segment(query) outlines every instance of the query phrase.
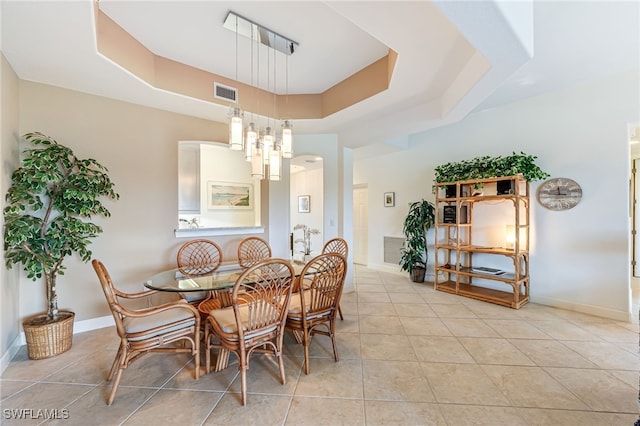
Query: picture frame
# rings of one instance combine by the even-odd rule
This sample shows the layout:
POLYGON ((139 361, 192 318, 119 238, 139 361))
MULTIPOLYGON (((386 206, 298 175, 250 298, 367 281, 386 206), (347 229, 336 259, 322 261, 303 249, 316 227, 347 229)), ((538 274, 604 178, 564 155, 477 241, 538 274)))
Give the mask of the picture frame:
POLYGON ((310 213, 310 195, 300 195, 302 196, 298 196, 298 212, 301 213, 310 213))
POLYGON ((395 205, 395 192, 385 192, 384 195, 384 206, 387 207, 394 207, 395 205))
POLYGON ((249 183, 235 183, 229 182, 207 181, 207 208, 210 210, 222 209, 245 210, 252 210, 254 201, 253 189, 253 185, 249 183))

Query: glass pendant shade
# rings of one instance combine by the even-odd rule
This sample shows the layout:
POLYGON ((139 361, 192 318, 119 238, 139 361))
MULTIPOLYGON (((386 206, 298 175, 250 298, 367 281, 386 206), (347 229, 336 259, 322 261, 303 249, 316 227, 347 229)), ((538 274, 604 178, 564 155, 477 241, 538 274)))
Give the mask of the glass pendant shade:
POLYGON ((289 121, 286 119, 282 125, 282 158, 293 158, 293 144, 292 127, 289 121))
POLYGON ((280 150, 272 149, 270 153, 269 166, 269 180, 275 181, 279 181, 281 178, 282 162, 280 157, 281 153, 280 150))
POLYGON ((243 141, 243 122, 242 111, 237 107, 233 107, 231 110, 230 124, 229 131, 229 145, 230 149, 235 150, 244 150, 243 141))
POLYGON ((245 157, 246 161, 252 161, 252 157, 254 148, 257 141, 258 134, 255 128, 255 125, 252 121, 247 128, 246 136, 245 153, 245 157))
POLYGON ((253 151, 251 163, 252 167, 252 177, 256 179, 264 179, 265 177, 264 169, 265 169, 263 162, 263 150, 258 146, 260 145, 255 145, 253 151))
POLYGON ((266 127, 262 140, 263 148, 263 161, 264 165, 268 165, 271 158, 270 154, 274 146, 274 137, 273 132, 271 127, 266 127))
POLYGON ((275 139, 272 128, 270 127, 266 127, 265 132, 263 138, 263 144, 266 146, 273 147, 275 140, 275 139))

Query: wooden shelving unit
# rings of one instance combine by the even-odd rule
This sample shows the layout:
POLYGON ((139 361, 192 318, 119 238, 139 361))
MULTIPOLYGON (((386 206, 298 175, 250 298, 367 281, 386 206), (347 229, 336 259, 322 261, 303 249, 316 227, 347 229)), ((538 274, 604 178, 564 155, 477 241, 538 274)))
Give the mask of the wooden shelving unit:
POLYGON ((495 178, 442 183, 436 184, 436 202, 437 216, 435 226, 436 241, 435 246, 435 289, 459 295, 518 309, 529 301, 529 264, 530 202, 529 183, 520 175, 495 178), (478 228, 479 224, 474 222, 474 207, 479 203, 488 203, 488 208, 505 201, 513 202, 513 215, 509 214, 509 220, 499 225, 505 228, 509 226, 512 230, 512 243, 508 247, 474 245, 474 228, 478 228), (489 267, 478 263, 491 259, 493 255, 506 257, 512 260, 513 267, 506 270, 489 267))

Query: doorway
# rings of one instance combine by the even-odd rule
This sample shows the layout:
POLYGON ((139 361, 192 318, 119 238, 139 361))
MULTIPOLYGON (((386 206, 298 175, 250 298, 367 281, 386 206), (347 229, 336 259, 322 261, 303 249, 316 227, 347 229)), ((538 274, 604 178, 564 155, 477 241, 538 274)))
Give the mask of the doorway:
POLYGON ((354 238, 353 237, 354 255, 353 260, 355 264, 368 265, 368 188, 365 183, 364 185, 354 185, 353 196, 353 216, 354 238))
POLYGON ((638 198, 640 198, 640 124, 629 125, 629 139, 631 166, 630 189, 630 210, 629 212, 631 220, 631 259, 632 283, 640 278, 640 236, 637 229, 640 225, 640 215, 638 203, 638 198))
POLYGON ((315 155, 300 155, 290 160, 290 244, 291 254, 294 259, 304 258, 305 254, 310 255, 317 255, 322 251, 324 236, 323 224, 324 220, 324 189, 323 176, 324 170, 322 157, 315 155), (304 235, 308 232, 308 240, 304 235))

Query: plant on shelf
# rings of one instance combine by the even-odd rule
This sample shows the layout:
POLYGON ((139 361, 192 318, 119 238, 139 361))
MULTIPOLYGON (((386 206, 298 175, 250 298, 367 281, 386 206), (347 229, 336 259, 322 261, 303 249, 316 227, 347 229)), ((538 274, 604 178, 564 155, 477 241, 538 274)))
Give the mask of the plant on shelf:
POLYGON ((507 176, 511 176, 522 174, 525 180, 530 182, 547 178, 549 174, 541 170, 539 166, 535 164, 536 156, 530 155, 523 152, 518 154, 513 151, 512 155, 506 156, 498 156, 494 157, 488 156, 477 157, 472 159, 455 162, 451 162, 437 166, 434 169, 435 174, 434 183, 442 183, 507 176))
MULTIPOLYGON (((58 310, 57 277, 63 274, 65 269, 63 262, 66 257, 76 253, 85 262, 89 261, 92 254, 88 247, 92 239, 102 232, 101 227, 89 221, 93 215, 109 217, 111 212, 98 200, 102 197, 114 200, 119 198, 109 177, 106 168, 93 159, 78 159, 71 149, 60 144, 50 137, 38 132, 24 134, 24 139, 37 147, 25 150, 22 165, 12 173, 12 183, 6 195, 7 205, 4 210, 4 248, 7 268, 20 263, 28 277, 34 281, 43 277, 46 291, 47 313, 26 320, 23 324, 29 346, 28 327, 51 327, 62 321, 73 323, 73 312, 58 310)), ((42 356, 33 356, 37 358, 52 356, 65 351, 67 347, 42 356)))
POLYGON ((435 209, 432 203, 423 199, 409 204, 409 210, 403 225, 403 231, 405 238, 405 242, 401 252, 400 264, 402 270, 410 272, 412 281, 416 282, 420 282, 424 281, 428 256, 426 234, 429 228, 433 226, 435 219, 435 209))
POLYGON ((302 224, 298 224, 294 227, 294 231, 298 230, 302 230, 302 238, 297 239, 293 242, 302 244, 303 249, 302 251, 305 256, 311 255, 311 234, 320 234, 320 231, 318 229, 314 229, 302 224))

